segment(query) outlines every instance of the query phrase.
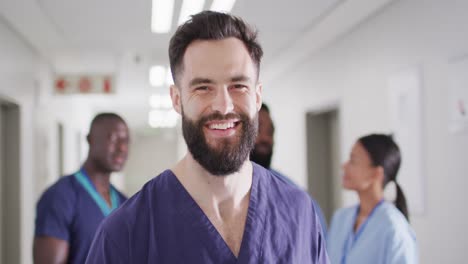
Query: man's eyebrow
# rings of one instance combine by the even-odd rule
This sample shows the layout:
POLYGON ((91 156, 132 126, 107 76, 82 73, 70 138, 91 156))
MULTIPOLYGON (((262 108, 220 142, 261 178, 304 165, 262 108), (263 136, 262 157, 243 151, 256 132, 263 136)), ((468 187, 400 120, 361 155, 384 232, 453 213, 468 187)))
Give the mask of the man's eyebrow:
POLYGON ((195 79, 191 80, 189 86, 193 86, 201 84, 213 84, 214 82, 213 80, 206 78, 193 78, 195 79))
MULTIPOLYGON (((199 77, 192 79, 189 84, 189 86, 194 86, 202 84, 212 84, 216 83, 211 79, 205 78, 197 78, 199 77)), ((250 78, 248 76, 242 75, 238 75, 233 77, 229 80, 232 82, 246 82, 250 81, 250 78)))
POLYGON ((235 76, 231 78, 231 82, 246 82, 250 81, 250 78, 248 76, 242 75, 237 75, 239 76, 235 76))

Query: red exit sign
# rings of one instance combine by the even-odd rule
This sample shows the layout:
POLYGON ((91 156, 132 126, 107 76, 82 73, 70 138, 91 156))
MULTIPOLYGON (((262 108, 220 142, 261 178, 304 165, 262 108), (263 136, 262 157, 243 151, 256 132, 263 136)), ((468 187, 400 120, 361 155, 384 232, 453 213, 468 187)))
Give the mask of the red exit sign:
POLYGON ((54 93, 57 94, 111 94, 115 93, 115 87, 114 80, 113 76, 109 75, 56 75, 54 82, 54 93))

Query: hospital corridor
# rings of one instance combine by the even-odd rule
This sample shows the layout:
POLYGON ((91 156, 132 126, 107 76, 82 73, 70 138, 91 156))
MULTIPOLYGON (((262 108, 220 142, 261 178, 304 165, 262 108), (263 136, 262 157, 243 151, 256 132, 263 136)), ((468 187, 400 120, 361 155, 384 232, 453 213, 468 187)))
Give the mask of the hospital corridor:
POLYGON ((460 0, 143 0, 132 1, 114 0, 0 0, 0 264, 65 263, 349 263, 468 263, 467 195, 468 179, 468 1, 460 0))

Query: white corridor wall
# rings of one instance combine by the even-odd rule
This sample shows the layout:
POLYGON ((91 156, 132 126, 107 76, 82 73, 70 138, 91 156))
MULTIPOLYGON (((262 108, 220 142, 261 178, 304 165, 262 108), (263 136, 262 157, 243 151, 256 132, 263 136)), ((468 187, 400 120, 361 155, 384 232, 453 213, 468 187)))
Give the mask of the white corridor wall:
MULTIPOLYGON (((448 87, 451 83, 450 76, 450 60, 468 54, 468 17, 466 13, 468 2, 461 0, 440 1, 436 0, 401 0, 395 2, 320 52, 310 55, 301 63, 265 85, 265 97, 270 103, 277 126, 276 147, 274 165, 302 185, 306 185, 306 168, 305 114, 308 109, 313 109, 329 101, 339 102, 341 109, 342 162, 346 159, 353 143, 361 135, 372 132, 391 132, 388 100, 386 96, 389 77, 409 67, 416 67, 421 70, 422 78, 423 131, 422 135, 424 151, 423 159, 425 210, 423 214, 411 216, 411 222, 417 233, 422 263, 464 263, 468 257, 468 231, 464 226, 468 213, 465 209, 468 199, 466 193, 468 164, 466 154, 468 147, 468 132, 453 134, 449 133, 448 102, 448 87)), ((356 197, 348 193, 344 197, 344 206, 356 202, 356 197)), ((404 191, 411 192, 410 186, 404 191)))

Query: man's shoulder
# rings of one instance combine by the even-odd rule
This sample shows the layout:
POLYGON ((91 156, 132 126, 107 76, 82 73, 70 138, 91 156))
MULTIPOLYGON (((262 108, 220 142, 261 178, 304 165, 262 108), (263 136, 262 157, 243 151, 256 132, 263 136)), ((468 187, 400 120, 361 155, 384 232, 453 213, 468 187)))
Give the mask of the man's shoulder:
POLYGON ((68 175, 60 177, 57 181, 48 188, 53 190, 60 189, 60 190, 67 189, 75 188, 76 186, 77 181, 76 180, 74 174, 70 174, 72 175, 68 175))
POLYGON ((259 178, 261 188, 267 191, 268 198, 271 202, 288 210, 293 210, 305 208, 308 210, 312 207, 310 198, 308 194, 293 183, 285 179, 285 176, 281 175, 281 176, 275 172, 264 168, 257 164, 254 164, 254 172, 259 178), (294 206, 290 205, 294 204, 294 206))
POLYGON ((265 174, 268 175, 267 179, 273 187, 273 191, 283 192, 288 194, 289 195, 297 196, 302 197, 309 199, 309 197, 306 191, 298 187, 294 182, 284 175, 279 172, 275 170, 268 170, 264 168, 263 169, 265 170, 265 174))
POLYGON ((287 183, 292 185, 297 186, 294 182, 282 173, 274 169, 271 169, 270 167, 270 171, 273 175, 274 176, 283 181, 287 183))
POLYGON ((59 238, 65 240, 69 240, 69 235, 67 232, 68 226, 71 222, 77 207, 77 198, 76 191, 73 180, 73 176, 66 176, 62 177, 52 185, 44 191, 36 205, 36 230, 35 232, 36 236, 45 235, 59 238))
POLYGON ((69 176, 64 176, 60 178, 54 183, 45 190, 41 196, 41 199, 63 199, 68 200, 74 198, 74 195, 73 195, 76 191, 76 180, 75 180, 73 175, 67 175, 69 176))

